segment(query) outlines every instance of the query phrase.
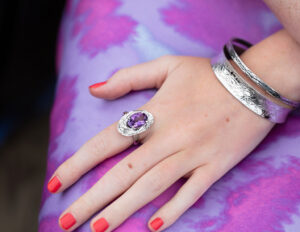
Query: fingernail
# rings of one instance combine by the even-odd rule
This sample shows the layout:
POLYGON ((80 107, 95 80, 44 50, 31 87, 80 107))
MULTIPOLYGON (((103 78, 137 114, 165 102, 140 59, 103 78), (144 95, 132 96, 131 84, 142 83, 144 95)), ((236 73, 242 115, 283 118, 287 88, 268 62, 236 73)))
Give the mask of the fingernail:
POLYGON ((63 229, 67 230, 73 226, 76 223, 76 219, 74 217, 71 213, 69 213, 65 214, 65 215, 61 217, 60 222, 61 225, 63 229))
POLYGON ((61 182, 59 180, 57 176, 54 176, 48 183, 47 188, 48 186, 48 190, 52 193, 55 193, 61 186, 61 182))
POLYGON ((150 224, 151 226, 154 230, 158 230, 163 224, 163 220, 159 217, 155 218, 150 224))
POLYGON ((102 218, 98 219, 93 225, 93 229, 94 227, 95 232, 104 232, 109 226, 109 225, 105 218, 102 218))
POLYGON ((97 83, 90 86, 89 87, 89 88, 93 88, 94 89, 99 87, 105 84, 106 84, 107 81, 105 81, 103 82, 97 83))

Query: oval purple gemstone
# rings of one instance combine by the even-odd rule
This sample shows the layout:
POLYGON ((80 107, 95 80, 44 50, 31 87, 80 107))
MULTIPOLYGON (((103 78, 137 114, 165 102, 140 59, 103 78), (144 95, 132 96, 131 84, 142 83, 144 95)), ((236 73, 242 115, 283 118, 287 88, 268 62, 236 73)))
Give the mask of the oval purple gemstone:
POLYGON ((138 129, 145 124, 148 118, 146 114, 141 112, 137 112, 133 114, 132 114, 127 122, 127 126, 136 130, 138 129))

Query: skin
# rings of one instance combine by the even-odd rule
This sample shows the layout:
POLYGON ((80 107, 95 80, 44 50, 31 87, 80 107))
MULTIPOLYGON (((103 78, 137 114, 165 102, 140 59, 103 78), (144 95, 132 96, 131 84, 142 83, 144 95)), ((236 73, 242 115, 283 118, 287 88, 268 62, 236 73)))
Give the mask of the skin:
MULTIPOLYGON (((141 137, 142 145, 122 160, 104 175, 96 184, 69 207, 63 214, 70 212, 75 216, 77 222, 70 231, 74 229, 111 201, 115 200, 92 220, 91 224, 103 216, 110 224, 108 231, 113 230, 137 210, 159 195, 182 176, 189 177, 178 193, 149 219, 150 223, 156 216, 163 218, 164 224, 159 231, 168 227, 198 199, 210 186, 254 149, 270 130, 274 124, 251 112, 226 91, 214 76, 208 59, 195 57, 165 56, 153 61, 121 70, 111 77, 106 84, 95 90, 94 94, 107 99, 115 99, 132 90, 156 87, 158 91, 150 101, 139 108, 149 111, 154 115, 155 123, 141 137), (155 69, 155 73, 148 72, 155 69)), ((58 168, 55 174, 63 181, 62 191, 72 184, 93 166, 131 145, 133 138, 120 135, 117 130, 117 121, 86 143, 82 148, 58 168)))
POLYGON ((263 0, 266 4, 272 11, 276 16, 294 40, 298 42, 299 46, 300 44, 300 30, 299 26, 300 18, 300 1, 294 0, 263 0))
MULTIPOLYGON (((97 97, 109 100, 113 100, 121 97, 131 91, 157 87, 158 90, 151 100, 139 108, 150 112, 154 115, 155 121, 151 128, 140 135, 141 145, 112 168, 90 189, 61 214, 72 213, 78 222, 67 231, 72 231, 101 209, 101 213, 95 216, 91 222, 91 227, 96 220, 103 217, 107 220, 110 226, 106 231, 114 230, 136 211, 158 196, 177 180, 183 176, 187 179, 185 183, 176 194, 149 219, 148 228, 153 231, 149 223, 158 216, 165 222, 158 231, 162 231, 172 224, 192 205, 198 200, 209 187, 250 153, 264 138, 268 134, 275 124, 257 115, 244 106, 231 95, 221 84, 214 75, 208 59, 204 58, 183 56, 164 56, 155 60, 122 69, 114 74, 105 85, 90 89, 91 94, 97 97)), ((295 31, 292 36, 285 30, 281 30, 249 49, 242 55, 242 59, 268 84, 290 99, 300 100, 300 65, 295 65, 300 58, 300 48, 296 38, 299 33, 295 31)), ((124 150, 132 144, 132 138, 123 136, 117 132, 117 121, 88 141, 70 158, 60 165, 53 175, 58 177, 63 183, 58 192, 62 192, 75 182, 85 173, 104 160, 124 150)), ((282 17, 284 23, 293 18, 282 17)), ((289 15, 282 11, 281 15, 289 15)))

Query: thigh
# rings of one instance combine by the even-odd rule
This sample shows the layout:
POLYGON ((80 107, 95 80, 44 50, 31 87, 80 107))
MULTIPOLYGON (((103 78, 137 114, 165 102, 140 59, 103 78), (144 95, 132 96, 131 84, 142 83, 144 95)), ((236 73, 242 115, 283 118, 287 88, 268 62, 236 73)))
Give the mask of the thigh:
MULTIPOLYGON (((225 42, 232 36, 242 37, 255 43, 282 27, 262 2, 258 0, 250 1, 231 0, 227 1, 172 0, 150 1, 130 0, 126 1, 114 0, 69 0, 66 5, 59 33, 57 47, 57 66, 58 80, 55 100, 51 114, 51 129, 45 183, 56 168, 90 138, 121 117, 123 111, 135 109, 144 104, 156 93, 155 89, 132 92, 121 98, 111 101, 93 98, 88 91, 88 85, 106 80, 118 69, 154 59, 164 54, 177 54, 210 57, 216 54, 225 42)), ((268 136, 249 156, 215 184, 181 217, 166 231, 231 231, 295 231, 296 223, 292 223, 293 219, 297 220, 297 207, 300 197, 298 193, 300 189, 299 183, 300 171, 297 157, 299 153, 300 117, 297 112, 291 116, 286 124, 275 127, 268 136)), ((130 148, 103 162, 84 176, 64 193, 51 195, 47 192, 46 183, 43 190, 39 222, 39 232, 59 231, 58 218, 61 212, 86 191, 106 172, 120 160, 136 148, 130 148)), ((156 210, 172 197, 184 182, 184 179, 180 179, 161 195, 141 209, 123 223, 116 231, 147 231, 147 221, 156 210)), ((76 231, 89 231, 88 222, 76 231)))

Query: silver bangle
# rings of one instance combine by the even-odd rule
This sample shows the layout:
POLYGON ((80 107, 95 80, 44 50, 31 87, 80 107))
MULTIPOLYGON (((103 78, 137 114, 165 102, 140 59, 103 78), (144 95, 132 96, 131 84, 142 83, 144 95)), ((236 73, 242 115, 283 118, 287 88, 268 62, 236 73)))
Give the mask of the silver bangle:
POLYGON ((239 38, 233 38, 225 45, 231 58, 240 69, 254 82, 270 95, 284 103, 293 107, 296 108, 300 105, 300 102, 290 100, 282 96, 275 90, 262 81, 258 76, 249 69, 241 59, 238 55, 241 55, 244 51, 252 46, 252 44, 247 41, 244 40, 239 38), (236 46, 240 50, 234 50, 236 46))
POLYGON ((216 56, 211 59, 211 63, 213 71, 217 78, 226 89, 237 99, 244 105, 251 110, 262 117, 271 121, 275 123, 284 123, 288 114, 292 111, 292 107, 286 108, 288 107, 281 106, 270 100, 263 95, 245 81, 234 68, 228 60, 228 52, 225 45, 222 51, 216 56))

